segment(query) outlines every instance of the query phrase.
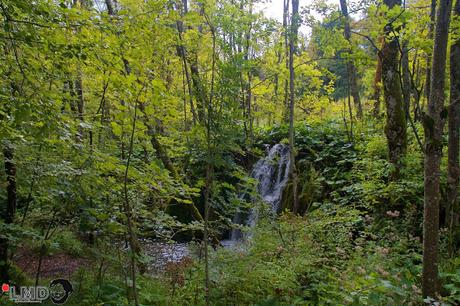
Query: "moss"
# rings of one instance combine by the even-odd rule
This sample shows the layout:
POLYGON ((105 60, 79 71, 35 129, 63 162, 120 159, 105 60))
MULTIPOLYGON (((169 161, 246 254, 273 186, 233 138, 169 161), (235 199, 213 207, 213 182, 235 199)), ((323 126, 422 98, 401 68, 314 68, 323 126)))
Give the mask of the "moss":
MULTIPOLYGON (((309 163, 305 161, 299 161, 297 167, 300 171, 298 178, 298 191, 299 209, 298 213, 302 214, 306 212, 311 204, 315 201, 320 194, 320 190, 321 186, 318 185, 317 178, 318 175, 313 166, 309 163)), ((286 211, 284 210, 292 211, 292 200, 293 196, 292 194, 293 190, 292 186, 292 182, 293 181, 289 180, 283 190, 281 200, 279 212, 286 211)))
POLYGON ((281 200, 279 212, 287 210, 290 211, 292 211, 292 203, 293 205, 292 198, 292 182, 290 179, 285 186, 283 190, 281 200))

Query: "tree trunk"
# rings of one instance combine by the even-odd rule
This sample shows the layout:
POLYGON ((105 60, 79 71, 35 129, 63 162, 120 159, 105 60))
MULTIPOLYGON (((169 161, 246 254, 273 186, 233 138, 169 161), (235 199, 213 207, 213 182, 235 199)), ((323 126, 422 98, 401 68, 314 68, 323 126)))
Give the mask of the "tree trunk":
MULTIPOLYGON (((356 114, 358 119, 362 119, 363 112, 359 92, 359 88, 357 82, 357 75, 356 68, 352 60, 348 59, 347 65, 347 69, 349 78, 350 88, 351 94, 353 98, 354 104, 356 110, 356 114)), ((351 35, 350 20, 348 12, 347 4, 346 0, 340 0, 340 5, 342 14, 344 18, 344 36, 350 45, 348 52, 349 55, 352 55, 351 40, 351 35)))
MULTIPOLYGON (((428 53, 426 56, 426 67, 427 65, 426 72, 425 95, 427 102, 428 105, 429 101, 431 85, 431 54, 428 53)), ((437 0, 431 0, 430 13, 430 21, 428 29, 428 33, 427 40, 431 41, 433 38, 434 27, 435 21, 436 12, 437 0)), ((423 106, 422 109, 423 111, 423 106)))
POLYGON ((209 229, 209 219, 211 207, 214 166, 213 162, 214 158, 213 149, 213 139, 212 135, 213 117, 214 112, 213 108, 214 90, 216 54, 216 37, 214 28, 212 24, 210 24, 208 19, 208 24, 210 28, 212 36, 212 54, 211 77, 210 91, 206 106, 206 123, 205 121, 206 131, 207 157, 206 173, 204 203, 205 212, 204 221, 204 232, 205 264, 205 304, 210 306, 210 285, 209 260, 208 247, 210 234, 209 229))
MULTIPOLYGON (((189 97, 190 110, 192 114, 193 124, 196 124, 197 120, 197 117, 193 100, 192 82, 189 71, 188 67, 188 63, 186 55, 187 53, 185 46, 183 44, 183 36, 184 28, 182 20, 178 20, 177 23, 178 36, 180 45, 177 47, 180 58, 181 57, 185 75, 189 97)), ((179 1, 181 18, 188 12, 187 0, 179 1)))
MULTIPOLYGON (((123 209, 126 217, 126 221, 128 229, 129 244, 131 253, 130 258, 132 287, 135 305, 138 306, 139 302, 138 293, 136 283, 136 255, 139 256, 141 255, 141 249, 139 245, 135 228, 135 225, 133 221, 132 209, 129 198, 128 193, 128 177, 130 164, 133 151, 134 139, 136 127, 137 117, 137 112, 139 101, 139 96, 143 90, 143 87, 139 92, 139 93, 135 101, 134 112, 134 116, 132 125, 132 129, 130 137, 127 160, 126 159, 126 164, 123 181, 123 196, 124 194, 123 209)), ((139 264, 139 268, 141 271, 141 275, 145 270, 144 264, 139 264)))
MULTIPOLYGON (((249 143, 252 144, 253 142, 253 129, 252 106, 252 87, 251 89, 252 83, 252 74, 250 65, 249 71, 247 72, 246 95, 246 99, 247 119, 249 126, 249 132, 248 130, 249 135, 247 135, 249 139, 249 143)), ((247 32, 245 34, 245 53, 244 58, 247 63, 250 59, 250 43, 252 26, 252 22, 250 22, 247 32)), ((252 1, 249 5, 249 14, 252 14, 252 1)))
POLYGON ((413 108, 414 116, 414 121, 416 122, 420 121, 421 108, 420 104, 420 100, 422 95, 423 89, 423 83, 421 87, 420 84, 420 61, 418 58, 418 50, 416 50, 416 52, 414 56, 412 70, 411 78, 411 82, 412 94, 414 98, 414 110, 413 108))
POLYGON ((192 59, 190 65, 191 76, 193 87, 193 92, 195 95, 197 103, 197 115, 198 121, 203 122, 204 118, 204 109, 206 101, 206 97, 207 95, 200 76, 199 74, 198 63, 197 55, 195 54, 192 59))
POLYGON ((401 67, 403 95, 405 112, 407 117, 410 116, 410 103, 411 93, 412 91, 410 78, 409 61, 409 53, 408 55, 409 50, 407 46, 408 44, 407 40, 403 40, 402 44, 402 48, 401 67))
MULTIPOLYGON (((6 179, 6 189, 7 195, 6 206, 2 208, 2 221, 7 225, 13 224, 16 207, 17 200, 16 179, 16 166, 14 162, 14 150, 11 144, 5 141, 3 150, 4 160, 6 179)), ((0 278, 3 283, 9 283, 9 266, 8 249, 9 247, 8 238, 4 237, 5 238, 0 238, 0 278)))
MULTIPOLYGON (((198 54, 196 53, 191 55, 190 66, 191 76, 193 87, 193 91, 195 95, 197 103, 197 117, 199 122, 204 122, 205 118, 205 108, 207 96, 207 90, 203 84, 202 79, 199 72, 198 59, 198 54)), ((202 3, 198 3, 200 16, 203 16, 204 11, 204 7, 202 3)), ((202 36, 203 32, 203 26, 200 24, 198 28, 199 35, 202 36)))
POLYGON ((107 9, 108 14, 111 16, 115 15, 115 12, 113 4, 111 0, 105 0, 105 2, 107 9))
POLYGON ((424 177, 425 177, 424 184, 425 189, 424 196, 423 260, 422 290, 424 297, 435 297, 439 289, 438 278, 438 261, 439 217, 440 191, 439 187, 440 173, 440 164, 442 152, 442 141, 444 121, 447 115, 444 105, 444 96, 446 61, 448 38, 448 34, 452 1, 450 0, 441 1, 437 13, 434 45, 433 52, 433 60, 431 70, 431 81, 430 96, 428 102, 428 114, 424 117, 425 140, 426 145, 425 152, 424 177))
MULTIPOLYGON (((289 0, 283 0, 283 28, 284 42, 285 62, 285 66, 286 70, 289 70, 289 32, 287 23, 289 10, 289 0)), ((289 80, 286 78, 284 82, 284 93, 283 114, 282 123, 288 123, 289 121, 289 80)))
MULTIPOLYGON (((81 123, 85 122, 84 121, 84 111, 85 105, 83 90, 82 71, 79 62, 77 65, 77 74, 76 78, 74 82, 74 87, 77 95, 76 98, 76 109, 77 113, 76 114, 81 123)), ((84 127, 80 124, 78 128, 77 141, 82 142, 84 138, 84 127)), ((86 1, 80 0, 80 9, 86 10, 88 6, 86 1)), ((78 27, 73 30, 78 33, 81 31, 78 27)), ((74 8, 77 4, 77 1, 74 1, 74 8)))
MULTIPOLYGON (((75 87, 77 95, 77 114, 78 118, 82 124, 84 121, 84 104, 83 87, 81 71, 81 70, 80 66, 78 69, 78 73, 77 78, 75 81, 75 87)), ((80 126, 78 130, 79 130, 79 134, 77 138, 80 141, 82 141, 84 137, 84 130, 82 126, 80 126)))
MULTIPOLYGON (((385 132, 387 139, 389 154, 389 161, 393 164, 394 168, 392 175, 392 179, 396 179, 399 175, 399 171, 402 166, 402 158, 405 156, 407 148, 407 134, 406 119, 399 69, 399 60, 400 56, 398 35, 389 36, 393 31, 391 23, 385 26, 385 40, 380 54, 382 61, 382 78, 384 94, 384 98, 386 106, 387 114, 385 132)), ((401 4, 401 0, 385 0, 384 2, 390 9, 401 4)))
MULTIPOLYGON (((457 230, 460 212, 457 201, 460 170, 459 165, 459 143, 460 111, 460 38, 458 38, 451 44, 450 55, 450 79, 451 83, 450 92, 450 102, 448 116, 448 177, 446 215, 446 224, 450 231, 449 253, 453 254, 455 240, 459 238, 457 230)), ((454 10, 454 15, 460 17, 460 0, 457 0, 454 10)))
POLYGON ((298 203, 297 188, 297 171, 295 163, 295 151, 294 128, 295 85, 294 56, 296 49, 298 30, 299 26, 300 18, 298 11, 299 5, 299 0, 291 0, 292 5, 291 26, 289 45, 289 81, 290 87, 289 120, 289 141, 290 155, 289 174, 292 185, 293 207, 293 212, 296 213, 299 211, 298 203))
MULTIPOLYGON (((381 59, 380 54, 377 54, 377 62, 375 75, 373 84, 373 88, 374 94, 373 93, 374 104, 373 113, 374 117, 380 117, 381 102, 382 72, 382 63, 381 59)), ((384 39, 382 36, 380 39, 380 45, 384 45, 384 39)))

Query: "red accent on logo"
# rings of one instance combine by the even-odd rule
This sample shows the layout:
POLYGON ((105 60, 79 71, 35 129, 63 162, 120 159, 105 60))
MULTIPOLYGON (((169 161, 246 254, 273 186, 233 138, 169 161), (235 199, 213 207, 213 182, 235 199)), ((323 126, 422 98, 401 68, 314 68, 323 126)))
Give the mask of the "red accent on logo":
POLYGON ((2 284, 1 288, 2 290, 2 292, 8 292, 10 288, 11 287, 7 284, 2 284))

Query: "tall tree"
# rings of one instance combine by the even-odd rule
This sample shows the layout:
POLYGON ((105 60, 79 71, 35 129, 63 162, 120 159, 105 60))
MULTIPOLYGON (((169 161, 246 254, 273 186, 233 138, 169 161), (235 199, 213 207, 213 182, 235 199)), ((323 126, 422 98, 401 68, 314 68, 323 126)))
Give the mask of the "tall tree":
MULTIPOLYGON (((450 251, 453 252, 453 239, 459 239, 454 236, 457 231, 459 215, 458 200, 457 201, 460 171, 459 164, 459 144, 460 112, 460 35, 452 43, 450 51, 450 80, 451 84, 450 91, 450 100, 448 116, 448 179, 447 201, 446 210, 446 224, 450 230, 450 251)), ((460 0, 457 0, 454 9, 454 16, 460 17, 460 0)), ((459 35, 460 33, 455 34, 459 35)))
POLYGON ((359 119, 361 119, 363 115, 363 111, 359 93, 359 89, 357 79, 357 74, 356 67, 353 61, 350 57, 352 54, 351 29, 350 24, 350 19, 348 11, 347 2, 346 0, 340 0, 340 4, 341 10, 344 20, 344 38, 348 41, 349 45, 348 54, 349 57, 347 62, 348 80, 350 88, 350 92, 353 98, 354 104, 356 110, 356 114, 359 119))
MULTIPOLYGON (((284 44, 285 66, 286 70, 289 70, 289 33, 288 24, 289 4, 290 0, 283 0, 283 30, 284 44)), ((289 85, 289 80, 285 77, 284 84, 284 95, 283 120, 285 123, 289 122, 289 85)))
POLYGON ((423 240, 423 269, 422 286, 423 296, 435 297, 438 291, 438 247, 439 233, 440 175, 440 163, 442 154, 443 138, 443 128, 447 114, 444 106, 445 92, 444 94, 445 82, 446 59, 450 18, 452 4, 452 0, 445 0, 440 2, 437 12, 433 53, 431 71, 431 82, 430 95, 428 103, 428 111, 424 119, 425 141, 424 186, 424 217, 423 240))
POLYGON ((292 185, 293 206, 293 212, 296 213, 299 209, 298 205, 297 186, 297 180, 298 180, 295 162, 295 151, 294 128, 295 95, 295 81, 294 58, 298 36, 298 31, 300 23, 299 8, 299 0, 292 0, 292 9, 289 45, 289 76, 290 92, 289 115, 289 138, 290 156, 289 173, 292 185))
MULTIPOLYGON (((253 96, 251 86, 252 88, 252 76, 251 67, 249 63, 250 59, 251 34, 253 23, 251 19, 248 23, 247 28, 245 35, 245 44, 244 59, 249 66, 247 73, 247 81, 245 85, 246 89, 246 112, 248 124, 249 125, 247 138, 249 138, 249 143, 252 144, 253 142, 253 126, 252 103, 252 98, 253 96)), ((252 15, 253 5, 252 0, 250 0, 248 6, 249 4, 249 15, 252 15)))
MULTIPOLYGON (((405 156, 407 148, 407 133, 405 109, 401 85, 401 81, 399 72, 400 58, 400 48, 399 39, 397 32, 393 25, 394 20, 391 20, 384 28, 385 39, 380 54, 382 62, 382 79, 385 103, 387 112, 385 132, 387 139, 389 154, 389 160, 394 166, 394 170, 392 175, 394 179, 399 175, 399 171, 402 166, 402 158, 405 156)), ((401 6, 401 0, 384 0, 385 5, 390 9, 401 6)))

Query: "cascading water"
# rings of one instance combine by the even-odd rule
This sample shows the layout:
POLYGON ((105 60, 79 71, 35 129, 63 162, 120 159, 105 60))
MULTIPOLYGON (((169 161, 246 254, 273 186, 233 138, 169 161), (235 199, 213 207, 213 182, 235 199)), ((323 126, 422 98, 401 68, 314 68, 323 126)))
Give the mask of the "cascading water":
MULTIPOLYGON (((251 173, 252 177, 258 180, 258 192, 261 199, 268 205, 274 217, 279 212, 283 190, 288 180, 290 160, 289 147, 283 144, 276 144, 268 150, 267 156, 261 159, 255 164, 251 173)), ((163 269, 169 263, 178 263, 191 254, 191 251, 188 249, 187 244, 179 243, 168 244, 154 241, 144 241, 144 252, 154 259, 149 265, 149 269, 156 271, 163 269)), ((259 217, 258 206, 254 206, 247 214, 237 213, 234 218, 233 223, 247 225, 251 227, 255 226, 259 217)), ((240 229, 235 229, 231 231, 230 239, 221 241, 222 246, 229 248, 244 250, 244 245, 238 242, 245 238, 240 229)), ((242 193, 241 198, 246 197, 242 193)))
MULTIPOLYGON (((269 151, 267 156, 261 159, 255 164, 251 174, 252 177, 258 180, 258 191, 263 201, 269 205, 274 216, 279 211, 281 202, 282 192, 288 180, 290 159, 289 148, 287 145, 281 144, 275 144, 269 151)), ((252 208, 245 223, 251 227, 256 224, 258 217, 258 213, 257 208, 252 208)), ((242 238, 243 236, 239 229, 234 229, 231 234, 230 239, 234 241, 242 238)), ((233 223, 242 223, 242 214, 236 214, 233 223)))

